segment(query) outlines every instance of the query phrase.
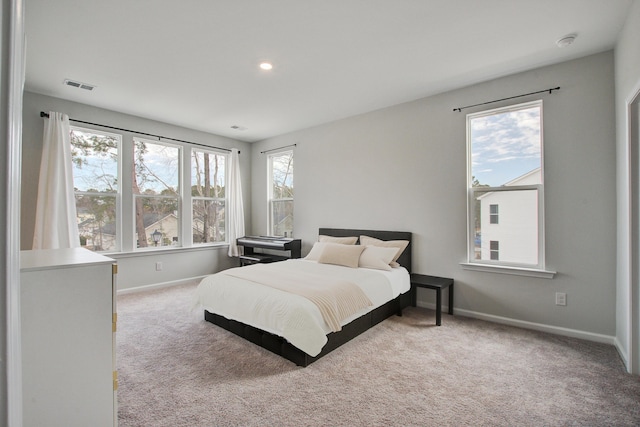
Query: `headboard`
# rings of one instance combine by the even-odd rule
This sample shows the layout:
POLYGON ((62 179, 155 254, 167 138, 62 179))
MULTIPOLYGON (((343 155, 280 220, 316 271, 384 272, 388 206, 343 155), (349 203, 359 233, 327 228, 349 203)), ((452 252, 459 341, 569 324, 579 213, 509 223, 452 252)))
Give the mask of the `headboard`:
POLYGON ((411 273, 412 247, 411 243, 412 239, 412 232, 383 231, 352 229, 323 228, 319 228, 319 235, 324 235, 336 237, 342 237, 357 236, 364 235, 386 241, 391 240, 408 240, 409 243, 404 251, 398 259, 397 262, 404 267, 411 273))

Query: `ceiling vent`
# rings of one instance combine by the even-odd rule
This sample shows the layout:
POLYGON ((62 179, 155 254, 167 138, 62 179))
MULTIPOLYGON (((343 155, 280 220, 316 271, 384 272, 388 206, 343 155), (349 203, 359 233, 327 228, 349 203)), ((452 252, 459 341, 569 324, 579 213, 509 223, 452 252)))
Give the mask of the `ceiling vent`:
POLYGON ((65 79, 63 84, 74 87, 91 91, 97 86, 89 84, 88 84, 75 81, 67 79, 65 79))

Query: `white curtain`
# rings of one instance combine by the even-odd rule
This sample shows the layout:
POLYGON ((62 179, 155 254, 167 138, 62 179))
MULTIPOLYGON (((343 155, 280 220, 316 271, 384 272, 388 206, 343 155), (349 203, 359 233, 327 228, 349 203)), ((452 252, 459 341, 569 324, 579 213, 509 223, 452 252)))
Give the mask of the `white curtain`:
POLYGON ((65 114, 54 112, 49 112, 49 118, 45 120, 45 124, 36 209, 36 221, 33 242, 33 249, 45 249, 72 248, 80 246, 79 235, 77 226, 70 141, 70 132, 69 117, 65 114))
POLYGON ((239 151, 236 149, 231 149, 231 159, 229 171, 229 181, 228 186, 229 194, 228 201, 229 205, 227 211, 229 223, 229 245, 228 256, 232 257, 236 257, 242 254, 242 248, 237 247, 236 239, 245 235, 244 224, 244 216, 241 181, 239 162, 239 151))

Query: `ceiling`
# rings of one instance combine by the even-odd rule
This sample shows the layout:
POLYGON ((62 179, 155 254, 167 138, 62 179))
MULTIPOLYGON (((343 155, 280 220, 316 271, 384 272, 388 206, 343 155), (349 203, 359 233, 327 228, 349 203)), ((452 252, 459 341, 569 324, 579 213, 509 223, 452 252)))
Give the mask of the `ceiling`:
POLYGON ((25 0, 27 41, 26 90, 233 138, 251 142, 432 95, 494 78, 611 49, 623 25, 632 0, 230 0, 25 0), (97 86, 92 92, 62 84, 65 78, 97 86), (579 36, 569 47, 557 48, 555 41, 572 32, 579 36), (274 69, 265 73, 258 66, 261 61, 271 61, 274 69))

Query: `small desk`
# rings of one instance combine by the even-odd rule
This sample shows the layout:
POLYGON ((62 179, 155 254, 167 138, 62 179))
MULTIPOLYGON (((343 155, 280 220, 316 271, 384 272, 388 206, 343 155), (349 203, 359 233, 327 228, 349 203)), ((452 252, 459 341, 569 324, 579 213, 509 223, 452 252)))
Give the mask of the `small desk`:
POLYGON ((448 295, 449 299, 448 310, 448 314, 453 315, 454 280, 451 278, 447 278, 432 276, 411 273, 410 277, 412 292, 412 305, 416 307, 416 295, 418 287, 432 289, 436 290, 436 325, 441 326, 442 301, 441 292, 442 294, 442 289, 449 288, 448 295))

